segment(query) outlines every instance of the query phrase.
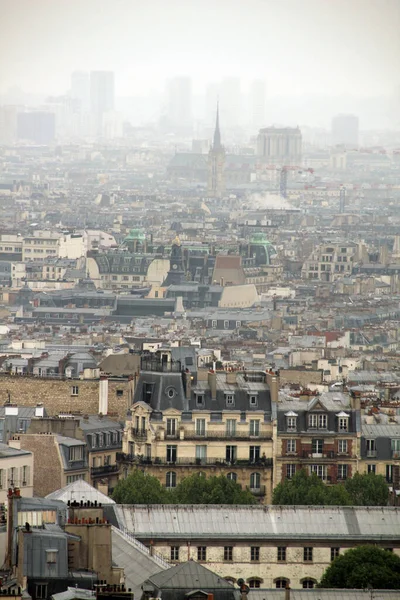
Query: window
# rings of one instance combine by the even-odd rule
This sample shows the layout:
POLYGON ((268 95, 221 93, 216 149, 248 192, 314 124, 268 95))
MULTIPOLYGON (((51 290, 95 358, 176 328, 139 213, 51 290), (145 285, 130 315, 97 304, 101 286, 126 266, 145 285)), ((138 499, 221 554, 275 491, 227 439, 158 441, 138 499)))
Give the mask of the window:
POLYGON ((386 482, 388 483, 392 483, 393 481, 393 465, 389 464, 387 464, 386 467, 386 482))
POLYGON ((231 472, 227 474, 227 479, 235 482, 237 481, 237 474, 233 472, 231 472))
POLYGON ((287 548, 285 547, 278 547, 277 550, 277 558, 278 562, 282 562, 286 561, 286 554, 287 548))
POLYGON ((296 464, 287 464, 286 467, 286 478, 290 479, 291 478, 296 474, 296 464))
POLYGON ((212 328, 215 329, 217 328, 217 322, 216 320, 212 320, 212 328))
POLYGON ((251 419, 250 422, 250 436, 257 437, 259 437, 260 431, 260 421, 251 419))
POLYGON ((253 589, 256 588, 260 588, 261 586, 261 580, 257 578, 252 578, 248 580, 248 586, 253 589))
POLYGON ((72 483, 79 480, 84 480, 85 478, 85 474, 83 473, 80 474, 72 475, 66 477, 67 484, 72 483))
POLYGON ((399 458, 400 458, 400 439, 391 439, 391 444, 392 458, 396 459, 399 458))
POLYGON ((224 549, 224 561, 233 561, 233 547, 231 546, 225 546, 224 549))
POLYGON ((233 446, 230 445, 226 446, 226 461, 232 463, 236 461, 237 453, 237 446, 233 446))
POLYGON ((249 402, 250 406, 255 407, 256 407, 258 403, 257 400, 257 395, 254 394, 250 394, 249 397, 249 402))
POLYGON ((203 406, 204 404, 204 395, 202 394, 196 394, 196 406, 203 406))
POLYGON ((374 464, 368 464, 367 466, 367 470, 368 474, 370 473, 375 474, 376 472, 376 465, 374 464))
POLYGON ((258 546, 252 546, 250 549, 250 555, 251 561, 256 562, 260 560, 260 547, 258 546))
POLYGON ((338 547, 332 547, 331 550, 331 561, 332 561, 339 556, 340 552, 340 548, 338 547))
POLYGON ((236 434, 236 419, 227 419, 226 424, 226 435, 229 436, 235 436, 236 434))
POLYGON ((313 439, 312 442, 312 454, 318 454, 318 455, 323 453, 324 443, 324 441, 320 439, 313 439))
POLYGON ((30 470, 29 466, 26 465, 22 467, 22 481, 20 482, 22 486, 28 486, 30 483, 30 470))
POLYGON ((261 488, 261 478, 259 473, 252 473, 250 477, 250 489, 253 490, 260 490, 261 488))
POLYGON ((302 580, 302 587, 305 589, 311 589, 315 587, 315 580, 308 578, 302 580))
POLYGON ((203 419, 196 419, 196 435, 199 436, 205 436, 206 430, 206 420, 202 418, 203 419))
POLYGON ((346 464, 338 464, 338 468, 337 475, 338 480, 343 480, 347 479, 348 475, 348 465, 346 464))
POLYGON ((199 464, 206 464, 207 452, 207 446, 205 445, 196 445, 195 449, 196 453, 196 463, 199 464))
POLYGON ((166 459, 168 463, 176 463, 177 457, 177 446, 175 445, 167 445, 166 450, 166 459))
POLYGON ((366 442, 366 449, 367 457, 371 458, 376 456, 376 452, 375 439, 367 439, 366 442))
POLYGON ((47 564, 54 564, 57 562, 57 558, 58 550, 56 549, 47 549, 46 552, 46 560, 47 564))
POLYGON ((312 562, 313 560, 313 548, 311 547, 304 547, 303 550, 303 558, 304 562, 312 562))
POLYGON ((166 475, 166 488, 170 489, 176 487, 176 472, 167 472, 166 475))
POLYGON ((312 473, 316 474, 319 478, 323 480, 327 480, 327 466, 325 465, 310 465, 309 470, 311 475, 312 473))
POLYGON ((348 430, 348 423, 349 421, 348 417, 339 417, 338 422, 338 426, 339 432, 347 432, 348 430))
POLYGON ((176 419, 168 418, 167 418, 166 422, 167 426, 166 435, 169 436, 175 436, 176 434, 177 429, 176 424, 176 419))
POLYGON ((287 579, 283 578, 279 578, 275 580, 275 587, 278 589, 285 589, 290 582, 287 579))
POLYGON ((325 414, 310 414, 308 420, 309 428, 316 429, 326 429, 327 425, 327 415, 325 414))
POLYGON ((294 439, 288 439, 286 442, 286 450, 287 454, 292 454, 296 453, 296 440, 294 439))
POLYGON ((206 561, 206 547, 204 546, 199 546, 197 549, 197 557, 198 561, 206 561))
POLYGON ((71 396, 78 396, 79 392, 79 386, 75 385, 74 385, 72 386, 71 387, 71 396))
POLYGON ((47 584, 36 584, 36 599, 39 600, 45 600, 47 597, 47 584))
POLYGON ((224 329, 229 329, 229 320, 224 320, 224 329))
POLYGON ((252 463, 257 463, 260 459, 260 446, 250 446, 249 449, 249 461, 252 463))
POLYGON ((124 391, 120 389, 117 389, 116 392, 116 396, 118 397, 122 397, 124 393, 124 391))
POLYGON ((225 394, 226 406, 234 406, 234 394, 232 393, 227 393, 225 394))
POLYGON ((173 561, 178 561, 179 559, 179 546, 171 546, 170 549, 170 560, 173 561))
POLYGON ((296 431, 297 427, 297 417, 295 416, 288 416, 287 419, 287 430, 290 431, 296 431))
POLYGON ((348 441, 346 440, 339 440, 338 443, 338 453, 341 454, 347 454, 348 452, 348 441))
POLYGON ((73 446, 69 448, 69 461, 82 461, 83 459, 83 446, 73 446))

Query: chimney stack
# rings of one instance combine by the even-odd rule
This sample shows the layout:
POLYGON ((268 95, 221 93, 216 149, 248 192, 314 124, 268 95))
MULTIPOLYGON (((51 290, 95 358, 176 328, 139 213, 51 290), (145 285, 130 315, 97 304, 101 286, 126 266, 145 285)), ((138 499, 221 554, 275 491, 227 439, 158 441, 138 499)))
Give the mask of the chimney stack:
POLYGON ((216 373, 214 369, 208 372, 208 384, 210 388, 211 395, 211 399, 216 401, 216 393, 217 389, 216 380, 216 373))
POLYGON ((99 384, 99 408, 98 410, 99 414, 106 415, 108 414, 108 377, 101 374, 99 384))
POLYGON ((270 390, 271 401, 277 403, 279 400, 279 389, 280 385, 279 378, 279 372, 270 370, 266 372, 266 380, 270 390))

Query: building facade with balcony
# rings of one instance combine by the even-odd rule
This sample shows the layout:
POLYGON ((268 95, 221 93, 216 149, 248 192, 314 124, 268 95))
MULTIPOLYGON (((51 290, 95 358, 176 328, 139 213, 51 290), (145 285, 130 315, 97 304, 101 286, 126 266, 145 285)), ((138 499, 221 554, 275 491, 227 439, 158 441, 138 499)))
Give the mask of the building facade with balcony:
POLYGON ((296 399, 287 399, 277 404, 277 436, 276 451, 274 459, 274 482, 277 483, 287 478, 292 478, 299 469, 304 468, 310 473, 314 473, 324 481, 328 483, 335 483, 343 481, 353 476, 358 469, 360 450, 361 425, 360 410, 356 405, 357 400, 352 400, 345 394, 338 392, 326 392, 314 398, 308 402, 296 399))
POLYGON ((248 489, 263 502, 270 503, 272 494, 273 415, 274 406, 266 373, 261 371, 233 372, 197 371, 181 370, 181 361, 173 361, 170 352, 162 350, 154 354, 142 357, 141 372, 136 387, 133 406, 127 418, 120 462, 124 465, 121 472, 126 475, 131 469, 140 468, 156 476, 165 487, 173 488, 184 478, 196 472, 209 476, 222 474, 248 489))
POLYGON ((376 422, 372 416, 363 416, 362 421, 361 454, 361 464, 360 471, 366 473, 373 473, 384 476, 389 486, 394 483, 395 467, 400 467, 400 425, 398 422, 398 417, 393 417, 380 413, 376 422))

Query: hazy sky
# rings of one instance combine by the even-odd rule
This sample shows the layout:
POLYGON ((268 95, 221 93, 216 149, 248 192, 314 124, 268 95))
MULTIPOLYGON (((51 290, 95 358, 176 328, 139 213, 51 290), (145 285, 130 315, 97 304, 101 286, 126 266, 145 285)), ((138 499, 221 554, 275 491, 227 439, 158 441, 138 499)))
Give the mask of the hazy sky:
POLYGON ((62 93, 69 88, 70 74, 73 70, 114 70, 116 74, 116 91, 118 95, 141 95, 153 89, 163 90, 165 77, 188 74, 193 77, 195 91, 201 92, 207 82, 234 75, 242 77, 245 82, 255 77, 266 78, 270 95, 278 94, 303 93, 378 95, 400 89, 400 0, 0 0, 2 32, 0 39, 0 92, 4 92, 9 86, 16 85, 28 92, 62 93))

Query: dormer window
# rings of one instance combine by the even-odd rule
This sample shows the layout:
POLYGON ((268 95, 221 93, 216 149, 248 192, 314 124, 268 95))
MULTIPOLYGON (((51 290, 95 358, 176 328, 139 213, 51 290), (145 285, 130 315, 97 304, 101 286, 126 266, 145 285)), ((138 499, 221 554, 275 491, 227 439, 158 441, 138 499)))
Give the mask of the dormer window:
POLYGON ((232 392, 225 392, 225 396, 226 406, 229 407, 233 407, 235 403, 234 400, 234 393, 232 392))
POLYGON ((204 405, 204 393, 202 392, 200 393, 195 391, 196 406, 199 407, 203 407, 204 405))
POLYGON ((349 414, 342 411, 336 415, 338 419, 338 431, 341 432, 348 432, 349 430, 349 414))
POLYGON ((289 412, 285 414, 286 420, 286 425, 287 431, 296 431, 297 429, 297 417, 298 417, 297 413, 293 412, 294 411, 289 411, 289 412))
POLYGON ((258 403, 258 397, 257 393, 253 392, 252 392, 250 393, 249 394, 249 401, 250 407, 257 407, 258 403))
POLYGON ((308 425, 309 429, 326 429, 327 427, 327 415, 325 414, 310 414, 308 418, 308 425))

